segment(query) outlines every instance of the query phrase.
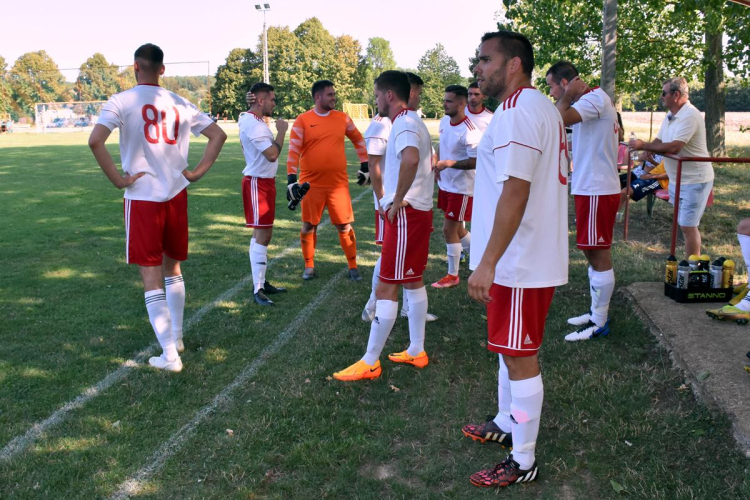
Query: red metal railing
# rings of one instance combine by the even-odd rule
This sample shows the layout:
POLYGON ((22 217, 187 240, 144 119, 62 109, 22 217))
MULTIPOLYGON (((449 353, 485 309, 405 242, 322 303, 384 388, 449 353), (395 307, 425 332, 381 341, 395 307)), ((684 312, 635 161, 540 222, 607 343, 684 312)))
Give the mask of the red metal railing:
MULTIPOLYGON (((682 168, 683 162, 704 162, 706 161, 714 163, 750 163, 750 158, 705 157, 680 157, 675 155, 663 153, 662 156, 672 159, 677 161, 677 177, 675 181, 675 192, 674 196, 675 200, 674 206, 671 236, 670 255, 675 255, 676 241, 677 237, 678 215, 679 209, 682 168)), ((627 242, 629 215, 629 203, 630 199, 629 195, 626 200, 624 219, 623 238, 627 242)), ((632 159, 629 158, 627 174, 627 186, 630 186, 631 181, 632 159)))

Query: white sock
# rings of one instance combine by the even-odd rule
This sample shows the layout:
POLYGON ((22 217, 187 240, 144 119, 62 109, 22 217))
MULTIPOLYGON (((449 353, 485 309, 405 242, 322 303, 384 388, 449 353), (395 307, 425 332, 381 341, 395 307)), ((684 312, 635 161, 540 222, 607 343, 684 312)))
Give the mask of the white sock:
POLYGON ((424 286, 418 289, 404 289, 404 296, 408 298, 409 303, 408 320, 409 326, 410 344, 407 351, 410 356, 416 356, 424 351, 426 318, 428 306, 428 301, 426 289, 424 286))
POLYGON ((600 327, 604 326, 607 320, 609 305, 615 286, 615 278, 614 269, 601 272, 593 271, 590 280, 591 306, 591 319, 596 325, 600 327))
POLYGON ((535 459, 535 449, 539 428, 544 393, 541 374, 532 378, 516 381, 510 380, 511 406, 513 457, 515 461, 519 463, 521 470, 527 470, 533 466, 535 459))
POLYGON ((182 275, 178 275, 171 277, 165 277, 166 300, 168 305, 171 321, 171 327, 172 335, 175 341, 183 339, 183 320, 186 294, 185 289, 184 280, 182 275))
POLYGON ((512 425, 512 421, 510 417, 511 403, 510 381, 507 367, 504 361, 502 354, 498 354, 499 359, 498 382, 498 413, 494 419, 495 424, 505 433, 509 433, 512 425))
POLYGON ((461 252, 462 247, 460 243, 446 243, 447 250, 448 272, 449 275, 456 276, 458 275, 458 271, 461 252))
POLYGON ((406 293, 406 289, 403 289, 402 302, 403 300, 402 307, 402 311, 403 311, 408 314, 409 308, 409 299, 407 294, 406 293))
POLYGON ((398 311, 398 302, 386 300, 377 300, 376 305, 376 315, 371 324, 371 328, 366 353, 362 359, 369 365, 373 365, 378 361, 390 333, 395 323, 398 311))
POLYGON ((372 287, 370 296, 369 301, 374 303, 376 300, 376 289, 379 282, 379 277, 381 262, 381 258, 379 257, 375 265, 373 272, 372 283, 371 287, 372 287))
POLYGON ((250 255, 251 269, 254 285, 254 293, 257 293, 264 285, 266 277, 267 261, 268 248, 255 242, 251 244, 250 255))
POLYGON ((460 243, 464 252, 468 255, 470 253, 471 233, 467 231, 466 235, 462 238, 460 239, 460 243))
POLYGON ((174 361, 179 357, 176 348, 171 329, 171 319, 164 289, 151 290, 145 293, 145 301, 150 321, 160 345, 163 350, 164 356, 167 361, 174 361))

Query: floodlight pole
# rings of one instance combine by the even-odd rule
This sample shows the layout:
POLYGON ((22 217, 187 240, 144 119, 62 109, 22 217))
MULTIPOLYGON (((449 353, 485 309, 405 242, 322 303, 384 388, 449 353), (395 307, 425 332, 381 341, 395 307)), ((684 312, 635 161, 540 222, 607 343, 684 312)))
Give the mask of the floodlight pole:
POLYGON ((264 12, 263 13, 264 20, 263 25, 263 34, 262 32, 263 40, 263 81, 268 84, 270 81, 269 77, 268 56, 267 33, 266 16, 266 12, 270 10, 270 4, 265 3, 263 4, 256 4, 255 6, 256 10, 264 12))

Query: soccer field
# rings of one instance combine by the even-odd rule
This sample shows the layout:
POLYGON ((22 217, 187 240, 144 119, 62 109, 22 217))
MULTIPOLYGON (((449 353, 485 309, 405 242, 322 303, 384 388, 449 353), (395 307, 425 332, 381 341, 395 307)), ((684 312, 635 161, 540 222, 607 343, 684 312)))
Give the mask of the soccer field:
MULTIPOLYGON (((283 189, 279 189, 274 235, 269 250, 269 281, 289 288, 272 309, 255 306, 247 252, 251 230, 245 229, 239 185, 244 162, 236 132, 231 133, 215 167, 189 190, 190 259, 182 266, 187 290, 184 370, 178 374, 156 371, 143 364, 148 352, 159 351, 147 317, 137 267, 125 265, 122 197, 97 167, 83 133, 0 136, 0 262, 0 498, 307 498, 477 498, 496 494, 470 486, 468 475, 496 463, 508 453, 493 444, 480 445, 462 436, 461 426, 497 412, 497 357, 486 349, 485 312, 466 295, 467 265, 462 263, 459 288, 429 291, 429 308, 440 320, 428 324, 426 348, 431 363, 424 371, 383 361, 383 377, 371 382, 344 384, 329 377, 363 355, 370 326, 360 320, 378 250, 375 244, 371 190, 352 184, 362 283, 345 279, 346 262, 333 227, 321 224, 316 259, 317 280, 303 283, 298 213, 287 210, 283 189)), ((728 421, 697 402, 670 361, 619 294, 612 303, 612 334, 598 341, 565 344, 566 317, 589 309, 585 259, 574 247, 574 228, 571 224, 570 283, 555 292, 541 355, 546 396, 537 451, 541 478, 532 484, 512 487, 514 498, 615 498, 627 493, 632 498, 750 498, 746 459, 735 450, 728 421)), ((662 278, 672 211, 662 202, 649 220, 642 203, 634 206, 630 242, 621 242, 619 224, 614 252, 618 286, 662 278)), ((704 241, 712 255, 720 253, 741 261, 732 227, 748 210, 745 186, 750 177, 740 166, 717 169, 717 207, 706 213, 704 241)), ((441 235, 442 215, 436 209, 427 283, 445 275, 445 246, 441 235)), ((406 320, 398 321, 384 352, 401 351, 409 341, 406 320)), ((206 142, 203 138, 192 140, 190 164, 195 166, 206 142)), ((283 153, 277 186, 286 185, 283 153)), ((116 136, 110 139, 110 150, 119 166, 116 136)), ((352 179, 357 158, 348 143, 352 179)))

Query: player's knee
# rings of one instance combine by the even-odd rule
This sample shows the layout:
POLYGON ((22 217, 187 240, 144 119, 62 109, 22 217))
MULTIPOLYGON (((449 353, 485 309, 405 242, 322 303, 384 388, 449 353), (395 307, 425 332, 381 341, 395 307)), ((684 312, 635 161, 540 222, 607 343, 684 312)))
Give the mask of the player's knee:
POLYGON ((750 218, 746 218, 746 219, 741 220, 738 225, 737 230, 738 234, 746 235, 750 235, 750 218))

